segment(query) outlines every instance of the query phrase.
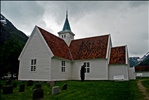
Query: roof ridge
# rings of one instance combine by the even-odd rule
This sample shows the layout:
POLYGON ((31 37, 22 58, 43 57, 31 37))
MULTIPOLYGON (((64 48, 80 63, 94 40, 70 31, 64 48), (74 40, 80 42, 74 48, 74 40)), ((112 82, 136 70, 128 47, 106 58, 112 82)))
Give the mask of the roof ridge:
POLYGON ((64 41, 63 39, 50 32, 38 26, 37 25, 38 28, 43 30, 52 35, 64 41))
POLYGON ((83 38, 77 39, 72 40, 72 41, 79 40, 87 39, 100 37, 107 36, 111 35, 109 34, 105 35, 97 36, 95 36, 83 38))
POLYGON ((60 57, 60 58, 72 60, 70 53, 69 48, 65 41, 64 40, 49 32, 39 27, 38 26, 40 33, 41 31, 41 34, 45 40, 47 44, 51 50, 55 57, 60 57))

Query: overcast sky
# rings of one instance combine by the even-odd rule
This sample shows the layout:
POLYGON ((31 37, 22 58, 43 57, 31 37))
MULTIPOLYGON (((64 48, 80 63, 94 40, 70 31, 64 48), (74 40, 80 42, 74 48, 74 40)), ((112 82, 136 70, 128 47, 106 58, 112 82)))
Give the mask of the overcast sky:
POLYGON ((128 46, 129 56, 137 56, 141 57, 148 52, 149 52, 149 2, 147 1, 91 1, 27 1, 1 1, 1 13, 10 21, 20 30, 24 32, 28 36, 32 33, 33 29, 36 25, 58 36, 57 32, 61 31, 62 30, 66 15, 66 11, 68 8, 68 17, 72 32, 75 34, 75 39, 96 36, 100 35, 111 34, 112 42, 113 47, 117 46, 126 45, 128 46))

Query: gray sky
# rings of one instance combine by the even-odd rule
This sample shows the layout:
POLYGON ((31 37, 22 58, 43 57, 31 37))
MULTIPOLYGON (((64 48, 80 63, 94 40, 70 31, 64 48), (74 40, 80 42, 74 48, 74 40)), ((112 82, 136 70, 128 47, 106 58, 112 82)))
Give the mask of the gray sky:
POLYGON ((58 36, 57 32, 61 31, 62 30, 65 19, 66 13, 66 9, 68 8, 69 17, 69 21, 71 28, 72 32, 75 33, 75 39, 76 39, 95 36, 107 34, 111 34, 112 42, 113 47, 117 46, 126 45, 128 46, 129 56, 137 56, 141 57, 148 52, 149 52, 149 2, 147 1, 27 1, 1 1, 1 13, 15 25, 19 30, 23 31, 26 35, 30 35, 33 30, 33 29, 36 25, 58 36))

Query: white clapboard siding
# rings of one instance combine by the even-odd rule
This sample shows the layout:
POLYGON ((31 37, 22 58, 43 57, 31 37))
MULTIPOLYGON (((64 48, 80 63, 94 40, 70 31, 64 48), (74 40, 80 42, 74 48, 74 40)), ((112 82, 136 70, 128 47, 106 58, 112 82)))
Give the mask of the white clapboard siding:
POLYGON ((52 81, 63 80, 67 80, 71 79, 71 61, 63 59, 53 58, 52 59, 52 66, 51 70, 52 74, 51 75, 51 79, 52 81), (63 72, 61 71, 62 65, 62 61, 65 61, 65 72, 63 72))
POLYGON ((114 80, 113 77, 116 76, 120 75, 124 75, 124 80, 129 80, 128 71, 128 65, 124 64, 118 64, 116 65, 112 64, 114 65, 109 65, 109 80, 114 80))
POLYGON ((138 72, 135 72, 136 77, 149 77, 149 71, 144 72, 146 71, 144 71, 140 72, 142 71, 138 72))
POLYGON ((89 62, 90 64, 90 72, 85 74, 85 80, 108 80, 108 70, 107 65, 108 67, 107 63, 108 63, 106 59, 93 59, 91 60, 77 60, 73 62, 72 67, 72 79, 75 80, 80 80, 80 73, 81 67, 84 63, 85 62, 89 62))
POLYGON ((129 67, 129 79, 136 79, 135 70, 135 68, 133 67, 129 67))
POLYGON ((35 27, 30 37, 22 51, 20 56, 19 59, 20 62, 19 67, 19 74, 18 79, 21 80, 33 80, 46 81, 50 80, 51 66, 51 58, 53 55, 49 48, 48 47, 39 30, 38 31, 38 27, 35 27), (36 59, 37 61, 36 67, 36 71, 31 71, 31 59, 36 59))

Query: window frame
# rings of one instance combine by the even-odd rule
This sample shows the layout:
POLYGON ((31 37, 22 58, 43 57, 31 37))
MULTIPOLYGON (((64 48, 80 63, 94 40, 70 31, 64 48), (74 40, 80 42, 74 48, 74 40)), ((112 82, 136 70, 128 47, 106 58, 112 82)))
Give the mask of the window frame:
POLYGON ((65 72, 66 71, 65 64, 66 66, 65 61, 61 61, 61 72, 65 72))
POLYGON ((62 38, 66 38, 66 34, 62 34, 62 38))
POLYGON ((32 72, 36 72, 37 60, 38 59, 31 59, 31 67, 30 71, 32 72))
POLYGON ((84 62, 85 69, 85 73, 90 73, 90 62, 84 62))

